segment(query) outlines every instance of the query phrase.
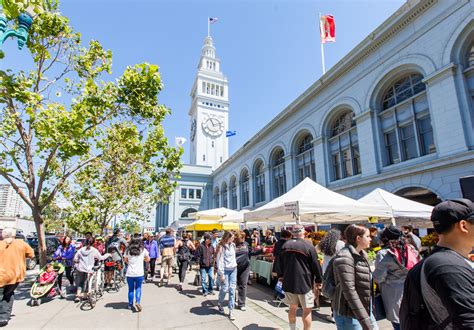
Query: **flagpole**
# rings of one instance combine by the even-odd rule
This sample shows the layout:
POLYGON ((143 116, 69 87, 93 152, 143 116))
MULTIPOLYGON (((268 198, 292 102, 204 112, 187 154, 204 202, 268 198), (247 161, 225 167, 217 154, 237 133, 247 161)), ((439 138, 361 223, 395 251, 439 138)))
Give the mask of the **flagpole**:
MULTIPOLYGON (((321 52, 322 68, 323 74, 324 76, 326 69, 325 71, 325 66, 324 49, 324 43, 320 40, 321 48, 321 52)), ((319 19, 320 35, 320 39, 321 39, 321 35, 323 32, 323 30, 321 24, 321 13, 319 13, 319 19)))
POLYGON ((210 37, 210 20, 209 16, 207 21, 208 25, 208 37, 210 37))

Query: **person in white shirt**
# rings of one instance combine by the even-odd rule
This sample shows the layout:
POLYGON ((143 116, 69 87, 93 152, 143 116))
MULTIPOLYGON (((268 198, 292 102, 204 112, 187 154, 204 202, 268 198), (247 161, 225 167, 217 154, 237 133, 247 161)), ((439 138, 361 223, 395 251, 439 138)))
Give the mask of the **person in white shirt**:
POLYGON ((142 239, 137 238, 133 238, 125 252, 124 259, 127 264, 126 276, 128 285, 128 308, 131 309, 135 308, 138 313, 142 310, 141 302, 142 290, 142 286, 144 279, 144 262, 149 262, 150 259, 148 251, 144 248, 142 239), (134 302, 134 295, 135 297, 135 305, 134 302))
POLYGON ((237 283, 237 273, 236 250, 234 242, 234 233, 226 230, 223 235, 221 240, 218 245, 217 250, 217 258, 216 256, 218 281, 220 283, 220 287, 218 304, 218 308, 221 313, 224 313, 223 305, 226 293, 229 292, 229 301, 228 305, 229 309, 229 316, 230 320, 235 320, 233 312, 234 307, 236 283, 237 283))

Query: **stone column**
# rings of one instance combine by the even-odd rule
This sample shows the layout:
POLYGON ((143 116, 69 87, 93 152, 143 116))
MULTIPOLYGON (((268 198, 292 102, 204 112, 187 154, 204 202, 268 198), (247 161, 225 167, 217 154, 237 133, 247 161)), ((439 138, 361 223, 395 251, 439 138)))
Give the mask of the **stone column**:
POLYGON ((456 65, 452 63, 426 77, 423 81, 427 86, 427 93, 433 131, 435 141, 438 155, 441 157, 468 150, 467 141, 462 118, 460 101, 457 94, 454 76, 456 69, 456 65))
POLYGON ((293 154, 291 153, 285 156, 285 167, 286 187, 286 192, 290 190, 290 189, 294 187, 294 173, 293 162, 292 160, 293 154))
POLYGON ((319 185, 327 186, 328 182, 328 177, 326 171, 326 166, 327 158, 325 150, 325 145, 324 141, 326 140, 323 136, 316 138, 312 141, 313 143, 313 150, 315 162, 316 180, 319 185))
POLYGON ((377 150, 376 144, 379 140, 377 137, 377 133, 374 129, 373 121, 377 119, 374 113, 371 109, 367 109, 367 110, 358 115, 354 118, 356 122, 358 143, 360 155, 361 169, 362 177, 374 175, 378 173, 379 165, 378 149, 377 150))

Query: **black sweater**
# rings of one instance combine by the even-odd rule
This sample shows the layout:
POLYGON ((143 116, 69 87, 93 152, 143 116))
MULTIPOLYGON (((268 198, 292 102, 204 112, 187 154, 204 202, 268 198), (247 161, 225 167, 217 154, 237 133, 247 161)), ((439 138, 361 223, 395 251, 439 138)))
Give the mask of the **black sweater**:
POLYGON ((279 277, 283 277, 283 291, 298 294, 305 294, 312 290, 314 283, 322 283, 322 271, 315 249, 312 244, 302 239, 291 239, 286 242, 281 249, 280 264, 280 272, 279 277))

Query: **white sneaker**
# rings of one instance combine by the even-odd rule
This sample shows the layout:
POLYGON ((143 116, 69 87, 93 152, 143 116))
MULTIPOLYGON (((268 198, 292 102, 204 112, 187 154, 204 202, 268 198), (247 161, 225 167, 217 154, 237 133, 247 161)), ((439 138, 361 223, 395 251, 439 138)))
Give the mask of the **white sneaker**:
POLYGON ((235 320, 235 317, 232 311, 230 311, 229 314, 229 318, 231 321, 235 320))
POLYGON ((246 311, 246 307, 244 306, 240 306, 240 310, 242 311, 246 311))

